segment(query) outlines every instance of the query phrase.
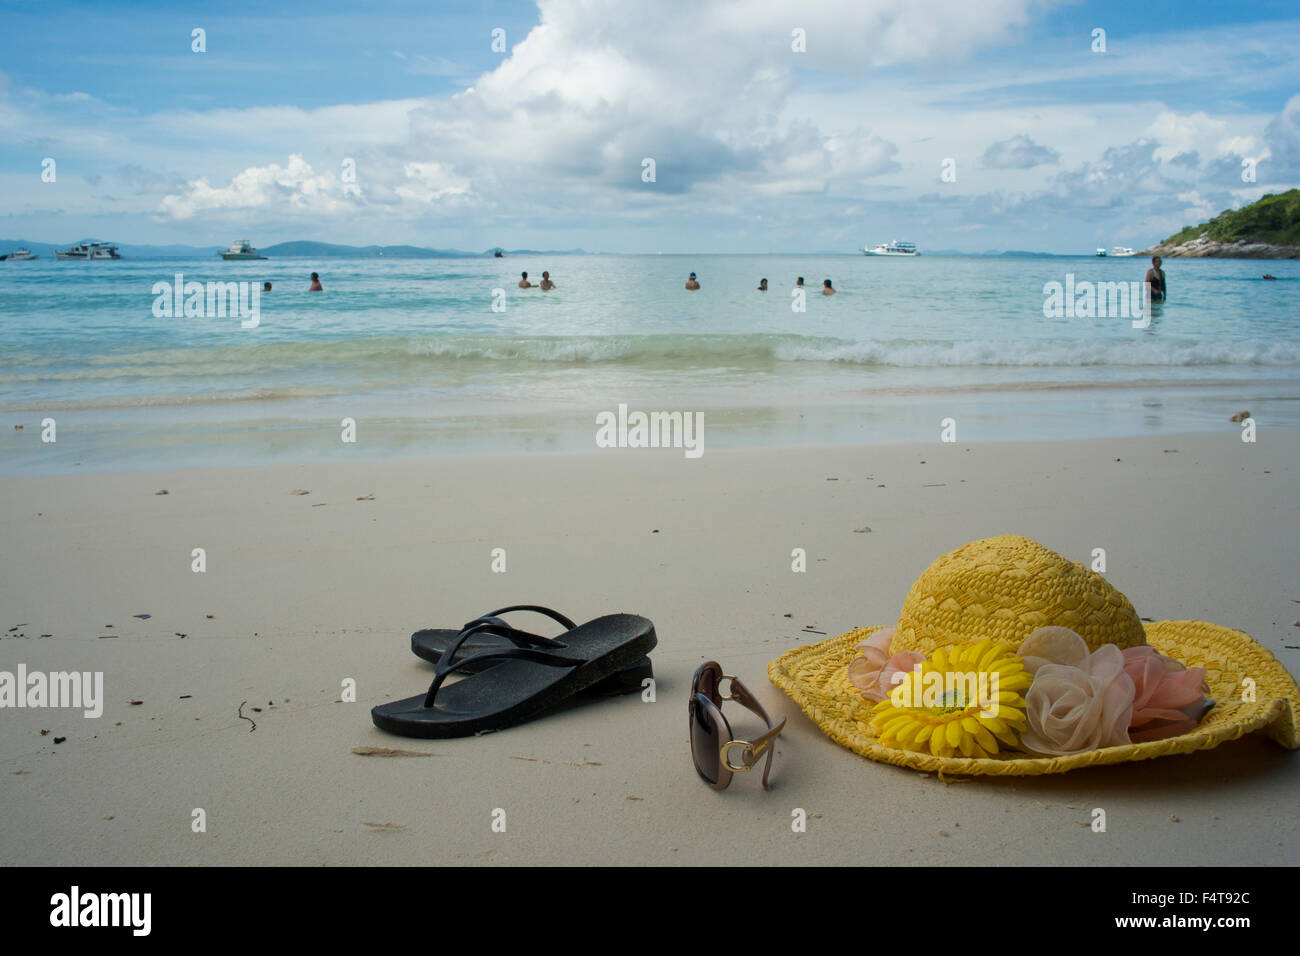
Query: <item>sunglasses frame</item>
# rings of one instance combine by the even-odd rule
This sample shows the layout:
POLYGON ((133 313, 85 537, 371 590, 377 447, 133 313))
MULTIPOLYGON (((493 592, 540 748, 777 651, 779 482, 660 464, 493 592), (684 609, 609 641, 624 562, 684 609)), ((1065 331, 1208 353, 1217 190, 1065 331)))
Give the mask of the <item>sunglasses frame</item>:
POLYGON ((786 725, 786 717, 774 724, 758 700, 738 678, 724 673, 719 663, 709 660, 698 668, 692 680, 688 711, 692 758, 697 774, 717 792, 729 787, 734 773, 747 772, 755 767, 760 757, 766 754, 761 783, 766 790, 774 749, 774 741, 786 725), (720 745, 718 756, 718 779, 712 782, 700 767, 695 754, 695 724, 698 712, 706 715, 720 731, 725 731, 726 741, 720 745), (721 709, 722 701, 735 701, 761 717, 768 729, 761 735, 751 740, 736 739, 721 709), (712 674, 712 696, 701 691, 701 680, 707 674, 712 674), (731 752, 738 748, 740 752, 740 765, 733 764, 730 759, 731 752), (729 693, 722 694, 722 681, 730 681, 729 693))

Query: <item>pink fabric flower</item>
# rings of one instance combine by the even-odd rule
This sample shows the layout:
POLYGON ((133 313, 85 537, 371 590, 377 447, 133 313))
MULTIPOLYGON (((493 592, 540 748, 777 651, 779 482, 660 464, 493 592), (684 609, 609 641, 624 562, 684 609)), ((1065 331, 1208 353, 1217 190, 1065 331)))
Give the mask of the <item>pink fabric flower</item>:
POLYGON ((1025 696, 1028 728, 1021 736, 1021 744, 1034 752, 1053 755, 1066 755, 1130 743, 1128 729, 1134 706, 1134 682, 1125 669, 1125 657, 1115 645, 1108 644, 1091 653, 1083 639, 1067 628, 1041 628, 1029 636, 1017 651, 1029 664, 1031 657, 1035 665, 1033 682, 1025 696))
POLYGON ((1204 668, 1187 668, 1178 661, 1160 654, 1149 646, 1136 646, 1123 650, 1124 670, 1135 685, 1134 708, 1130 724, 1130 737, 1133 742, 1156 740, 1179 735, 1194 728, 1203 714, 1206 701, 1202 690, 1206 673, 1204 668))
POLYGON ((856 647, 862 654, 852 660, 848 666, 848 678, 862 693, 863 698, 873 702, 880 702, 886 699, 894 686, 893 679, 895 674, 910 672, 915 665, 925 660, 924 654, 912 651, 901 651, 891 657, 889 650, 896 628, 888 627, 877 631, 856 647))

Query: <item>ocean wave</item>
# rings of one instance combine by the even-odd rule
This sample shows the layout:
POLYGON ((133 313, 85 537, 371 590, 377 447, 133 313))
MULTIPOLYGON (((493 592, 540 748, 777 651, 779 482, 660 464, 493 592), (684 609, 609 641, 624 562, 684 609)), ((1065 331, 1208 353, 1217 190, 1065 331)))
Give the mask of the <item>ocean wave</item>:
POLYGON ((1151 336, 1081 340, 1048 339, 928 341, 897 338, 861 341, 791 334, 700 334, 536 336, 488 335, 385 336, 206 347, 121 350, 84 355, 55 352, 8 356, 0 375, 0 389, 59 382, 94 383, 162 382, 211 383, 211 390, 224 390, 234 383, 294 376, 300 384, 364 380, 397 381, 426 376, 431 372, 526 371, 588 366, 621 365, 649 371, 764 370, 814 363, 845 367, 924 368, 1034 367, 1043 368, 1129 367, 1300 367, 1300 341, 1285 339, 1182 339, 1151 336))

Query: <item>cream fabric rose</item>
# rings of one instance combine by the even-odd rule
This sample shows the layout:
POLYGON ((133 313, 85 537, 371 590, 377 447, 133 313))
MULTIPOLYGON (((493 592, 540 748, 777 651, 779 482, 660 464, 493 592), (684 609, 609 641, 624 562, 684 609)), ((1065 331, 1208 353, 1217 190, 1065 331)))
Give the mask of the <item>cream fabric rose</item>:
POLYGON ((1115 645, 1105 645, 1091 654, 1083 638, 1065 628, 1040 628, 1029 636, 1017 652, 1026 659, 1027 670, 1033 663, 1034 679, 1026 695, 1026 715, 1029 727, 1021 736, 1021 743, 1030 750, 1048 755, 1066 755, 1130 743, 1128 729, 1134 708, 1135 686, 1125 670, 1125 657, 1115 645))

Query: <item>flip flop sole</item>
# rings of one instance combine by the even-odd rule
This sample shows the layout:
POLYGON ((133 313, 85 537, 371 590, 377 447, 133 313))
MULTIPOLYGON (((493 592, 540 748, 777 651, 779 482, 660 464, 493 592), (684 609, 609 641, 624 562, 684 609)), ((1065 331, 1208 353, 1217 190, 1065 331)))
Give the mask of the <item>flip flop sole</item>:
POLYGON ((378 728, 399 735, 424 738, 462 737, 517 725, 547 712, 568 698, 599 683, 646 656, 658 643, 652 622, 629 613, 603 616, 565 633, 566 648, 556 655, 584 658, 586 663, 570 667, 553 667, 522 660, 507 660, 458 682, 440 686, 432 707, 424 707, 425 693, 372 708, 372 720, 378 728))
MULTIPOLYGON (((646 657, 580 693, 596 696, 613 696, 641 691, 644 678, 653 678, 653 667, 650 658, 646 657)), ((423 629, 411 634, 411 650, 418 657, 436 664, 445 650, 461 633, 452 629, 423 629)), ((457 658, 466 657, 480 652, 511 646, 506 639, 484 640, 472 638, 463 644, 457 658)), ((478 673, 499 663, 494 660, 467 665, 458 672, 466 674, 478 673)), ((555 640, 563 642, 564 633, 556 636, 555 640)))

